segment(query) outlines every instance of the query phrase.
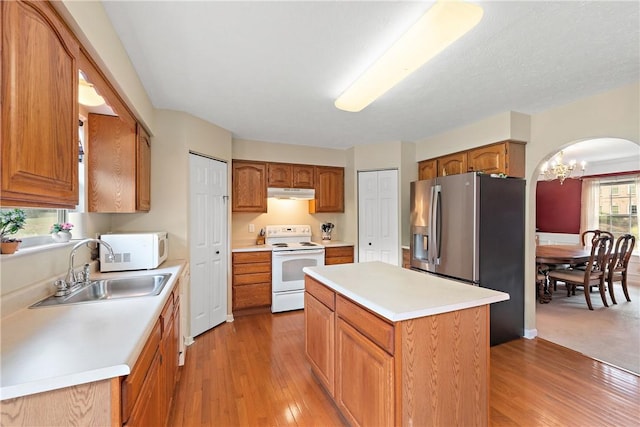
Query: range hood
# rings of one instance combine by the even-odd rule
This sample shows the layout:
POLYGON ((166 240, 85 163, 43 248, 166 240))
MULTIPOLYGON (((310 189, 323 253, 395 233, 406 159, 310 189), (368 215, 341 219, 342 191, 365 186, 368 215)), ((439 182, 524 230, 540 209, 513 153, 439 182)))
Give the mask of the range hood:
POLYGON ((315 197, 315 189, 288 188, 276 188, 268 187, 267 190, 267 197, 270 198, 286 199, 305 200, 313 200, 315 197))

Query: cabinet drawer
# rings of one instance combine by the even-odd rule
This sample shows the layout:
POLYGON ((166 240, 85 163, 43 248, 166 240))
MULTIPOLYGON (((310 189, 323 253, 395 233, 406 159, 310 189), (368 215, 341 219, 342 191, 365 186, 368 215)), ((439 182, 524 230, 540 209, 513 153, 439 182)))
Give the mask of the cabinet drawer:
POLYGON ((394 326, 363 308, 341 296, 337 294, 336 301, 336 311, 339 317, 343 319, 390 354, 394 355, 394 326))
POLYGON ((232 255, 233 264, 249 263, 266 262, 271 263, 271 251, 259 251, 257 252, 234 252, 232 255))
POLYGON ((325 259, 325 265, 345 264, 349 263, 353 263, 354 261, 352 256, 345 256, 343 257, 333 257, 325 259))
POLYGON ((325 253, 327 258, 336 257, 353 257, 354 246, 346 246, 344 247, 330 247, 325 249, 325 253))
POLYGON ((260 283, 245 286, 233 287, 233 310, 254 307, 270 306, 271 302, 271 283, 260 283))
POLYGON ((161 338, 161 322, 157 321, 136 363, 128 376, 124 380, 122 384, 122 423, 126 422, 131 414, 131 411, 139 396, 145 378, 148 372, 159 346, 161 338))
POLYGON ((238 264, 233 266, 233 275, 239 275, 257 273, 271 273, 271 262, 267 263, 258 263, 242 264, 238 264))
POLYGON ((335 292, 325 286, 316 280, 311 277, 305 275, 305 290, 330 309, 335 311, 335 292))
POLYGON ((271 283, 271 273, 269 272, 267 273, 260 273, 237 275, 234 274, 233 279, 233 286, 240 286, 256 284, 266 282, 271 283))

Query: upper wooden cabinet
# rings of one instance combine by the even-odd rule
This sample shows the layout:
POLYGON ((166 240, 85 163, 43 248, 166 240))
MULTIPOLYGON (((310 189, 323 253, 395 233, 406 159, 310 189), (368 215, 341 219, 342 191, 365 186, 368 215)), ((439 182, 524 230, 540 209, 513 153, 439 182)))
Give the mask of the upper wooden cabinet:
POLYGON ((292 184, 291 184, 293 188, 315 188, 315 170, 314 166, 308 165, 297 165, 293 164, 292 167, 292 184))
POLYGON ((431 160, 427 160, 419 162, 418 169, 418 175, 420 180, 427 179, 437 178, 437 159, 433 159, 431 160))
POLYGON ((503 142, 490 145, 468 151, 468 167, 469 171, 479 171, 489 174, 495 174, 502 173, 511 176, 523 178, 525 173, 525 144, 521 142, 511 141, 503 141, 503 142))
POLYGON ((437 159, 437 176, 444 176, 464 173, 468 171, 467 164, 467 158, 466 153, 457 153, 442 157, 437 159))
POLYGON ((137 124, 136 128, 137 134, 136 147, 137 145, 136 156, 136 202, 137 210, 142 211, 149 211, 151 204, 151 144, 149 136, 142 126, 137 124))
POLYGON ((267 185, 269 187, 277 187, 290 188, 292 180, 292 165, 283 163, 267 163, 267 176, 268 174, 267 185))
POLYGON ((314 166, 308 165, 289 164, 283 163, 267 163, 268 176, 267 185, 269 187, 296 188, 314 188, 314 166))
POLYGON ((502 173, 509 176, 523 178, 525 173, 525 142, 507 140, 466 151, 455 153, 437 158, 422 161, 418 163, 418 173, 419 179, 430 179, 435 177, 476 171, 488 174, 497 174, 502 173), (434 166, 437 170, 434 175, 434 166))
POLYGON ((309 209, 310 213, 330 212, 344 212, 344 167, 315 166, 315 200, 309 201, 309 209))
POLYGON ((145 132, 138 137, 135 126, 115 116, 110 116, 95 114, 89 114, 88 122, 89 136, 87 147, 88 155, 87 170, 88 168, 87 203, 89 212, 118 213, 129 212, 148 211, 150 206, 149 188, 150 174, 150 150, 149 139, 145 132))
POLYGON ((261 162, 238 160, 233 160, 232 165, 232 212, 252 212, 267 213, 267 208, 266 190, 267 184, 267 163, 261 162))
POLYGON ((2 177, 0 203, 4 206, 28 206, 62 208, 74 208, 78 203, 78 109, 77 98, 79 45, 62 20, 47 2, 5 1, 1 3, 2 37, 1 69, 2 115, 2 177))

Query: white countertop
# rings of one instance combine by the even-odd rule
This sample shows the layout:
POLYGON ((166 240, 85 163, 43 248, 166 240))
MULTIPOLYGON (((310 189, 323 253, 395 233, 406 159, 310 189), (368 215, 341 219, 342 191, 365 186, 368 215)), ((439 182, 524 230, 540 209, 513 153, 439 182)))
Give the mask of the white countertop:
POLYGON ((332 240, 313 240, 314 243, 320 244, 326 247, 337 247, 354 246, 354 243, 344 241, 332 240))
POLYGON ((303 268, 304 272, 332 289, 385 318, 395 322, 459 310, 509 300, 509 294, 475 286, 461 282, 411 270, 376 261, 359 263, 303 268))
POLYGON ((22 396, 125 375, 129 374, 157 320, 176 280, 180 276, 185 265, 184 261, 168 261, 156 270, 95 274, 91 278, 116 277, 172 273, 171 278, 158 296, 132 298, 70 305, 50 306, 33 309, 22 309, 2 319, 0 348, 1 354, 0 400, 22 396))
POLYGON ((232 252, 244 252, 267 251, 272 251, 272 247, 270 245, 262 244, 264 245, 246 244, 237 244, 232 247, 232 252))

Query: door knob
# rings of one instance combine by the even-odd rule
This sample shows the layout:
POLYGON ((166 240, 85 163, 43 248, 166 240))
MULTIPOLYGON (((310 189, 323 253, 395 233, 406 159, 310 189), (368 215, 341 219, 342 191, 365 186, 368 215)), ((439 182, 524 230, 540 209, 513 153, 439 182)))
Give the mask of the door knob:
POLYGON ((219 254, 220 253, 219 249, 217 252, 216 250, 216 254, 219 254))
POLYGON ((367 244, 370 246, 373 244, 371 242, 367 244))

